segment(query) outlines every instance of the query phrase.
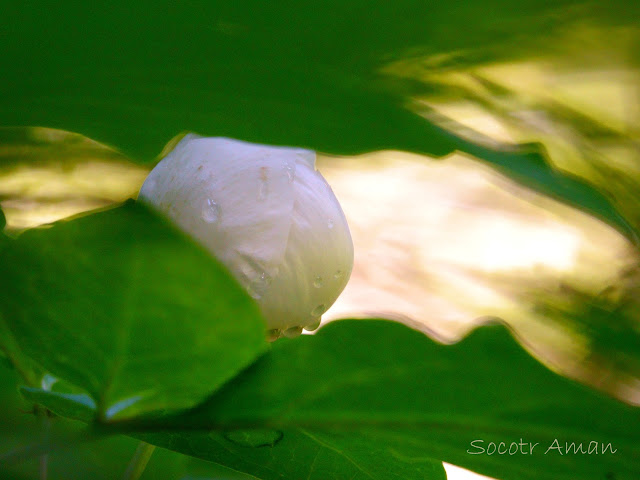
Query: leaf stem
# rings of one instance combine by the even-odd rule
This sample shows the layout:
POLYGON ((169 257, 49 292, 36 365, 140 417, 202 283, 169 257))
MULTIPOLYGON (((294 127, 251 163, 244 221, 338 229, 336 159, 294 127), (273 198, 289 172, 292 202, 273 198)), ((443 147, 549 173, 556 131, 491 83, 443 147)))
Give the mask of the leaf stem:
MULTIPOLYGON (((35 406, 35 410, 36 416, 40 419, 42 443, 45 445, 48 451, 51 422, 50 413, 48 410, 38 406, 35 406)), ((47 480, 48 472, 48 461, 49 453, 42 453, 39 457, 39 480, 47 480)))
POLYGON ((140 442, 127 468, 122 477, 122 480, 138 480, 144 471, 151 456, 156 447, 145 442, 140 442))

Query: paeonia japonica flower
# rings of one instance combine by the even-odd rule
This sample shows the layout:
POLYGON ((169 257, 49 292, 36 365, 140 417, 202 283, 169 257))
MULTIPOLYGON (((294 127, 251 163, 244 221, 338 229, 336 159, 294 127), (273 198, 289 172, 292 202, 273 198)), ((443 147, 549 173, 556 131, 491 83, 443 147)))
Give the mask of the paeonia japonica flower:
POLYGON ((331 188, 315 167, 315 152, 302 149, 259 145, 226 138, 207 138, 189 134, 152 170, 141 189, 139 199, 165 215, 207 249, 230 270, 260 306, 272 339, 280 335, 295 336, 304 328, 310 330, 317 328, 322 314, 332 305, 347 284, 353 265, 353 245, 345 216, 331 188))

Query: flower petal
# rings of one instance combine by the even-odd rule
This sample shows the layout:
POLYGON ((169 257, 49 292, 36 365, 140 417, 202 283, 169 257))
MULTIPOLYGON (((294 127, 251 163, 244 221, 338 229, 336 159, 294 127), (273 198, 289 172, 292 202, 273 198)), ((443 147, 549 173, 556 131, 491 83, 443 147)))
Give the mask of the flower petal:
POLYGON ((140 198, 154 205, 207 248, 239 278, 249 282, 257 282, 275 275, 284 255, 294 201, 289 169, 305 156, 296 149, 269 147, 223 138, 205 138, 190 134, 184 137, 172 152, 159 163, 146 180, 140 192, 140 198))
POLYGON ((316 324, 321 316, 334 302, 347 284, 353 265, 353 245, 346 218, 332 190, 320 173, 306 166, 299 165, 294 182, 295 200, 292 215, 292 222, 285 254, 278 276, 273 281, 272 287, 262 300, 261 306, 265 315, 270 321, 272 328, 286 329, 297 326, 307 327, 316 324))

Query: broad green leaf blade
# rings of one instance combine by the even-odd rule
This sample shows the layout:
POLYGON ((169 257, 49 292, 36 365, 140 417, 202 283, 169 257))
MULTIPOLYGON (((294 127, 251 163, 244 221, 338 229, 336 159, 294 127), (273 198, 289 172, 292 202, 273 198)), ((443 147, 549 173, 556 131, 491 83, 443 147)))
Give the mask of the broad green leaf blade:
MULTIPOLYGON (((386 479, 401 471, 400 478, 424 478, 417 470, 438 459, 502 479, 601 479, 611 471, 617 479, 635 479, 640 469, 640 410, 599 395, 546 369, 526 353, 502 326, 480 328, 459 344, 443 346, 406 327, 394 323, 349 321, 330 324, 315 336, 275 343, 273 352, 227 386, 200 409, 173 424, 181 433, 146 435, 147 441, 220 461, 228 457, 228 448, 241 456, 235 468, 251 472, 249 462, 255 461, 262 466, 269 458, 280 458, 282 463, 293 454, 283 444, 290 436, 295 439, 296 457, 322 447, 342 453, 360 465, 387 465, 386 479), (232 429, 267 428, 282 431, 283 437, 268 455, 259 448, 251 449, 228 439, 232 429), (539 442, 534 454, 502 455, 475 455, 470 442, 482 439, 486 448, 490 442, 539 442), (591 441, 611 443, 616 453, 586 455, 561 455, 555 449, 544 455, 556 438, 565 449, 565 442, 583 442, 586 449, 591 441), (225 430, 226 434, 191 435, 183 426, 195 429, 210 427, 225 430)), ((300 471, 290 477, 300 479, 300 471)))
MULTIPOLYGON (((271 351, 194 411, 181 416, 139 420, 119 425, 149 442, 225 465, 263 479, 300 478, 428 478, 437 461, 445 461, 505 480, 540 479, 603 479, 609 474, 618 479, 635 479, 640 468, 640 411, 559 376, 540 365, 522 349, 503 326, 481 327, 460 343, 445 347, 399 324, 379 321, 341 321, 326 326, 317 335, 276 342, 271 351), (522 442, 516 455, 486 455, 490 442, 505 442, 506 447, 522 442), (593 441, 598 442, 598 455, 565 453, 566 443, 582 444, 587 452, 593 441), (610 443, 615 452, 602 453, 602 446, 610 443), (485 454, 468 453, 481 451, 474 446, 485 448, 485 454), (531 454, 529 444, 538 443, 531 454), (556 438, 563 454, 555 448, 556 438)), ((45 405, 54 405, 58 400, 40 398, 45 405)))
MULTIPOLYGON (((401 443, 391 437, 383 438, 377 437, 373 431, 356 429, 346 432, 325 432, 316 428, 287 428, 283 430, 273 429, 251 429, 238 431, 203 433, 199 432, 156 434, 140 436, 144 441, 186 454, 209 460, 249 474, 262 480, 280 479, 295 480, 302 478, 312 480, 321 480, 329 478, 337 480, 418 480, 446 480, 446 475, 441 460, 419 449, 414 445, 401 443), (413 457, 404 456, 407 451, 412 452, 413 457)), ((405 437, 406 431, 399 433, 400 437, 405 437)))
MULTIPOLYGON (((402 460, 403 445, 397 451, 392 447, 396 441, 373 442, 372 432, 355 430, 344 433, 325 433, 316 429, 292 428, 284 430, 269 428, 248 428, 223 431, 194 429, 187 432, 174 432, 158 434, 134 434, 138 438, 169 449, 206 460, 250 474, 252 478, 267 479, 347 479, 368 480, 399 479, 446 479, 441 461, 431 456, 421 455, 420 462, 402 460)), ((87 397, 22 387, 20 392, 28 400, 45 406, 58 415, 88 422, 93 418, 92 410, 87 409, 87 397)), ((328 420, 330 426, 334 421, 328 420)), ((341 424, 339 419, 334 423, 341 424)))
POLYGON ((17 342, 26 354, 56 376, 86 390, 96 401, 99 415, 106 418, 131 416, 149 410, 187 408, 193 406, 244 368, 265 350, 264 326, 256 306, 227 272, 204 251, 143 206, 130 202, 119 208, 58 224, 49 229, 28 231, 5 247, 0 268, 1 289, 7 294, 0 305, 0 311, 17 342))
MULTIPOLYGON (((34 386, 39 385, 39 379, 41 375, 40 369, 35 365, 33 361, 24 354, 5 319, 0 312, 0 352, 6 359, 9 365, 20 375, 22 382, 30 386, 34 386)), ((4 241, 1 237, 0 244, 4 241)), ((0 246, 0 254, 2 251, 1 244, 0 246)), ((0 236, 3 234, 0 231, 0 236)))
MULTIPOLYGON (((121 435, 94 436, 91 441, 82 442, 76 441, 70 449, 68 445, 53 443, 53 450, 48 457, 48 480, 113 480, 121 477, 137 446, 138 440, 121 435)), ((20 381, 14 371, 0 364, 0 456, 40 442, 41 433, 36 416, 28 413, 32 405, 21 398, 16 386, 20 381)), ((161 479, 172 480, 212 480, 216 479, 235 480, 248 478, 241 474, 211 463, 159 448, 154 451, 141 480, 161 479)), ((38 460, 32 457, 22 462, 0 461, 0 478, 32 480, 38 478, 38 460)), ((86 430, 86 426, 79 423, 59 418, 51 418, 51 425, 56 438, 71 439, 80 432, 86 430)), ((61 392, 47 392, 39 390, 45 394, 66 395, 61 392)))

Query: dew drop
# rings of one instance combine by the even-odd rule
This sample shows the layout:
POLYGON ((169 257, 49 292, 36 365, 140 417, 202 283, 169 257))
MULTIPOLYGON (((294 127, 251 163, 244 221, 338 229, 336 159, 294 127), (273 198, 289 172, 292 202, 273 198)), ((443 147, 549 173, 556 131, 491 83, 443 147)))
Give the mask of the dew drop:
POLYGON ((302 327, 298 326, 294 326, 296 327, 291 327, 284 330, 283 335, 288 338, 294 338, 300 336, 302 332, 302 327))
POLYGON ((295 174, 296 170, 295 164, 293 164, 293 165, 286 161, 285 166, 285 171, 289 183, 292 183, 295 178, 295 174))
POLYGON ((329 219, 327 223, 327 225, 329 229, 333 229, 334 225, 334 224, 333 220, 329 219))
POLYGON ((267 340, 271 342, 275 341, 276 340, 282 336, 282 331, 278 329, 272 329, 267 331, 267 340))
POLYGON ((207 198, 204 203, 202 211, 202 217, 205 222, 210 223, 214 223, 218 221, 220 214, 220 208, 218 204, 210 198, 207 198))
POLYGON ((316 288, 321 288, 323 285, 323 278, 320 276, 316 276, 314 280, 313 285, 316 288))
POLYGON ((311 311, 311 316, 314 317, 318 317, 323 313, 324 313, 326 309, 324 304, 320 304, 311 311))
POLYGON ((308 331, 314 331, 318 329, 321 323, 321 318, 318 318, 316 319, 304 327, 305 330, 308 331))
POLYGON ((256 299, 260 299, 266 292, 272 281, 272 278, 266 272, 262 272, 257 278, 250 282, 247 288, 248 292, 252 298, 256 299))
POLYGON ((333 274, 334 278, 339 279, 343 277, 344 276, 344 272, 342 270, 338 270, 333 274))

